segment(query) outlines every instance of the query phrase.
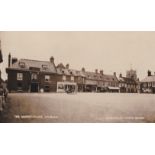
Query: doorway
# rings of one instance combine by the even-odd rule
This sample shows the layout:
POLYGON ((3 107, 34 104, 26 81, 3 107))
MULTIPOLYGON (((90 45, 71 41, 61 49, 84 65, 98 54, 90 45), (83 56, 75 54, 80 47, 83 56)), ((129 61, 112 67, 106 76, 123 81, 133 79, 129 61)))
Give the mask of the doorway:
POLYGON ((38 83, 31 83, 31 92, 38 92, 38 83))

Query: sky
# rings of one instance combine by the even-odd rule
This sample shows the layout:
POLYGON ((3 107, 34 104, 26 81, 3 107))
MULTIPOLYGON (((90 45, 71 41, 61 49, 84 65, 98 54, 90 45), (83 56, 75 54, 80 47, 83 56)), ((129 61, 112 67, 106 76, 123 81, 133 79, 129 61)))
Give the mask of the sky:
POLYGON ((155 32, 122 32, 90 31, 77 32, 71 31, 66 32, 52 31, 34 31, 30 32, 26 31, 10 32, 12 31, 3 31, 5 32, 0 32, 0 36, 3 59, 4 60, 2 64, 0 64, 0 68, 2 71, 2 79, 8 79, 5 70, 8 65, 8 54, 11 53, 12 57, 16 57, 19 59, 23 58, 28 59, 39 60, 43 60, 48 61, 52 55, 55 59, 55 65, 62 62, 65 66, 68 62, 70 64, 70 68, 75 69, 81 70, 82 67, 85 67, 86 71, 95 71, 95 69, 102 70, 104 71, 104 74, 113 74, 115 71, 118 77, 121 72, 126 77, 126 71, 131 69, 131 68, 137 71, 137 75, 141 80, 147 76, 147 69, 151 70, 153 75, 155 70, 154 60, 155 56, 155 32))

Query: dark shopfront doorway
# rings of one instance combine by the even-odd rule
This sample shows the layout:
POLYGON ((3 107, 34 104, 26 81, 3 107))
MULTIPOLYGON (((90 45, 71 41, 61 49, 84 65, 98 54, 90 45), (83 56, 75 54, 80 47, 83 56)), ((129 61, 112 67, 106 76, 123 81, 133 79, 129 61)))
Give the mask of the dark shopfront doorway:
POLYGON ((155 94, 155 87, 152 87, 152 93, 155 94))
POLYGON ((38 88, 39 84, 37 83, 31 83, 31 92, 38 92, 38 88))

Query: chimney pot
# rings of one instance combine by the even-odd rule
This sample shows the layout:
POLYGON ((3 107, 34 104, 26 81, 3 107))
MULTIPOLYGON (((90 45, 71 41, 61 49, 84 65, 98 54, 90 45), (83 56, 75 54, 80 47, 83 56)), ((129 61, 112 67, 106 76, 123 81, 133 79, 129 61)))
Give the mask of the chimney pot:
POLYGON ((53 55, 50 59, 50 62, 53 63, 54 63, 54 59, 53 55))
POLYGON ((103 74, 103 70, 100 70, 100 74, 104 75, 103 74))
POLYGON ((85 72, 85 68, 83 66, 82 71, 83 72, 85 72))
POLYGON ((148 70, 148 76, 151 76, 151 72, 152 71, 148 70))
POLYGON ((69 69, 69 64, 66 64, 66 69, 69 69))
POLYGON ((12 64, 16 63, 18 60, 17 58, 12 58, 12 64))
POLYGON ((95 69, 95 73, 98 74, 98 69, 95 69))

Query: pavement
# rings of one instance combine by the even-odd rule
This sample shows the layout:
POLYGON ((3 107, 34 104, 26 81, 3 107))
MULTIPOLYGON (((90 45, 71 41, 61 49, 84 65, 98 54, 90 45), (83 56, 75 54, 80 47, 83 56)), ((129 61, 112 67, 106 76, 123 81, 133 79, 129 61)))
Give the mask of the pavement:
POLYGON ((3 111, 0 116, 0 122, 3 123, 101 123, 103 122, 108 123, 112 122, 113 123, 131 123, 144 123, 155 122, 155 94, 130 94, 108 93, 78 93, 74 94, 58 93, 36 93, 32 94, 28 93, 13 93, 8 95, 8 98, 3 111))

